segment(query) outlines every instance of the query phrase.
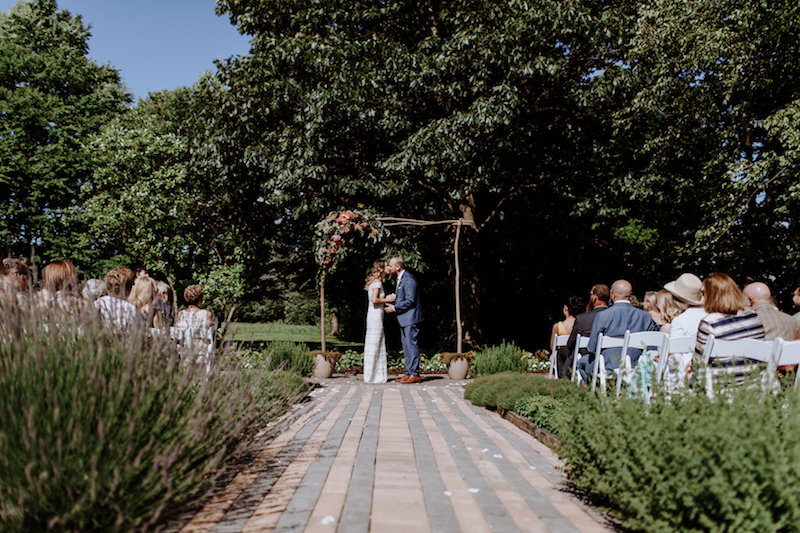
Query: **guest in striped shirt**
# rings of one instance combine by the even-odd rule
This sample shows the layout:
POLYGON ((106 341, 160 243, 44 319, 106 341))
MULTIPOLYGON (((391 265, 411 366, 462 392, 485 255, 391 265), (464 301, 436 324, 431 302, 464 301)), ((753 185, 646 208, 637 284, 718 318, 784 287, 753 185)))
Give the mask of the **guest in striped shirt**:
MULTIPOLYGON (((764 340, 765 336, 764 328, 757 314, 745 307, 745 298, 741 290, 734 280, 725 274, 717 273, 706 278, 703 283, 704 303, 704 308, 708 315, 700 321, 697 336, 695 351, 697 355, 702 355, 709 335, 713 334, 716 339, 733 340, 749 338, 759 340, 764 340)), ((725 361, 721 359, 708 361, 711 366, 718 366, 745 363, 744 358, 740 361, 734 361, 728 356, 725 361)))

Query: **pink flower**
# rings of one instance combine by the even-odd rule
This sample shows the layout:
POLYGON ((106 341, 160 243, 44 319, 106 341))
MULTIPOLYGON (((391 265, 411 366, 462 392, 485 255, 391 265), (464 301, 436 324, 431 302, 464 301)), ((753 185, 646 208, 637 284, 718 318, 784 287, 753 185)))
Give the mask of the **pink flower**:
POLYGON ((341 236, 339 235, 334 235, 332 238, 332 239, 334 242, 338 242, 341 241, 341 236))

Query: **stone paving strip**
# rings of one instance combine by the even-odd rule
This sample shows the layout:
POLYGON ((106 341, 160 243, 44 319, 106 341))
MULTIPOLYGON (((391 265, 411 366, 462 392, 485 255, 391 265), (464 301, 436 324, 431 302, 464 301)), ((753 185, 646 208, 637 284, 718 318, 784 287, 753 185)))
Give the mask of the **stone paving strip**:
POLYGON ((569 493, 559 459, 549 448, 493 412, 473 406, 463 398, 463 383, 440 379, 413 385, 393 384, 372 385, 340 378, 324 381, 324 389, 294 415, 296 419, 205 504, 180 531, 184 533, 245 533, 249 532, 364 533, 371 532, 504 533, 594 533, 615 531, 605 518, 569 493))

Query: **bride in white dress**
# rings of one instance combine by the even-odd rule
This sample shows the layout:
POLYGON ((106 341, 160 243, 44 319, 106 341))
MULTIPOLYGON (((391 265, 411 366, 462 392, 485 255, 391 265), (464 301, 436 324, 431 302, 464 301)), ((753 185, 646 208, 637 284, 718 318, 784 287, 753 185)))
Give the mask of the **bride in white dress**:
POLYGON ((384 304, 394 302, 396 298, 395 294, 385 295, 382 282, 386 274, 386 261, 378 260, 374 262, 372 271, 366 282, 366 288, 368 297, 364 354, 364 383, 387 383, 387 365, 386 346, 383 321, 384 316, 384 304))

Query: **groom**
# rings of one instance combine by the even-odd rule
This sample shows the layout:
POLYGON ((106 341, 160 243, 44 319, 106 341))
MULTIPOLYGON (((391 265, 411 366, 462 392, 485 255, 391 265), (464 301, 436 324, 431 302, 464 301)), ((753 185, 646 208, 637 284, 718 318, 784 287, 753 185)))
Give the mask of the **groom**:
POLYGON ((417 281, 412 274, 404 270, 404 261, 400 256, 391 258, 388 269, 389 274, 397 276, 396 301, 385 308, 387 313, 396 313, 401 330, 401 340, 404 352, 406 375, 394 381, 407 384, 422 382, 419 373, 419 349, 417 344, 418 324, 424 320, 420 301, 417 281))

